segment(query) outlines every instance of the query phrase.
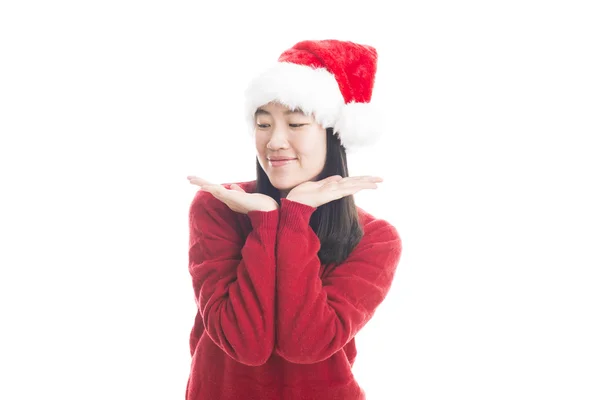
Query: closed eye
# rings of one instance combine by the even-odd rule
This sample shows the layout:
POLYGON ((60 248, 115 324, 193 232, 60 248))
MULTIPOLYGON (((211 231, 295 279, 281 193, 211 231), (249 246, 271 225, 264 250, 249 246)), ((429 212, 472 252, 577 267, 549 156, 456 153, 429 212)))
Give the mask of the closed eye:
MULTIPOLYGON (((289 124, 290 127, 294 128, 298 128, 309 124, 305 123, 303 124, 289 124)), ((269 124, 258 124, 256 125, 260 128, 266 128, 270 126, 269 124)))

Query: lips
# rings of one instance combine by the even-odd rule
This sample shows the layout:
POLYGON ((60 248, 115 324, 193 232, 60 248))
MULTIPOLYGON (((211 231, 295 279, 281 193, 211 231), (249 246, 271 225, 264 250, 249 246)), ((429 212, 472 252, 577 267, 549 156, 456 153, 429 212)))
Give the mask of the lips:
POLYGON ((296 160, 297 159, 293 159, 279 160, 271 159, 270 161, 269 159, 269 164, 273 167, 279 167, 287 165, 293 163, 291 162, 296 160))

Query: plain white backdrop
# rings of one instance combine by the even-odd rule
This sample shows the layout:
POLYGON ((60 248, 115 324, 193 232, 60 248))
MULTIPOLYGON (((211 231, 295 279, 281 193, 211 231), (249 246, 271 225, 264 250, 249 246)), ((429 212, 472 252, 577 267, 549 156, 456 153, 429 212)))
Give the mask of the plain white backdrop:
POLYGON ((512 399, 600 399, 599 189, 600 71, 598 14, 591 1, 412 1, 199 2, 185 1, 8 1, 0 4, 0 399, 183 399, 190 366, 188 339, 196 312, 187 266, 188 208, 197 188, 188 183, 186 175, 196 175, 220 183, 255 179, 255 151, 243 118, 243 89, 255 74, 275 61, 281 52, 301 40, 330 38, 370 44, 379 51, 379 65, 373 98, 384 111, 386 132, 377 146, 349 156, 350 175, 379 175, 386 180, 376 189, 355 194, 357 205, 395 225, 403 239, 403 252, 391 292, 366 327, 357 336, 358 355, 354 371, 369 400, 512 399))

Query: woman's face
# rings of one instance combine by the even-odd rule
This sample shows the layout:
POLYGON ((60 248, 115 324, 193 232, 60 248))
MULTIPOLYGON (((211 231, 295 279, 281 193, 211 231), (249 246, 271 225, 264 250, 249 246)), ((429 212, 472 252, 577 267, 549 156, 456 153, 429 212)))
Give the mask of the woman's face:
POLYGON ((275 102, 270 102, 258 108, 255 115, 255 138, 258 160, 273 186, 281 191, 281 197, 285 197, 292 188, 304 182, 315 180, 324 167, 326 158, 326 130, 315 121, 313 116, 304 114, 300 111, 291 110, 287 107, 275 102), (293 158, 293 160, 280 165, 271 161, 271 157, 278 157, 293 158))

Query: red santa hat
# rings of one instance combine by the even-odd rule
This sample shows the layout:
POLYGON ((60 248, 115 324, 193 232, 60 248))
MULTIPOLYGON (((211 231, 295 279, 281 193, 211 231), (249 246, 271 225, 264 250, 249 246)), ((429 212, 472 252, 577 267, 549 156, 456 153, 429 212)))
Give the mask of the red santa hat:
POLYGON ((316 121, 325 128, 332 127, 348 153, 362 146, 370 146, 378 140, 381 134, 381 117, 371 103, 371 99, 377 65, 377 50, 373 47, 348 41, 330 40, 306 40, 298 43, 281 54, 277 63, 252 80, 245 92, 245 108, 251 134, 254 136, 255 112, 258 107, 272 101, 278 102, 292 109, 301 108, 305 113, 314 115, 316 121))

